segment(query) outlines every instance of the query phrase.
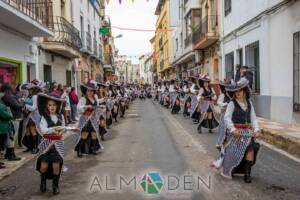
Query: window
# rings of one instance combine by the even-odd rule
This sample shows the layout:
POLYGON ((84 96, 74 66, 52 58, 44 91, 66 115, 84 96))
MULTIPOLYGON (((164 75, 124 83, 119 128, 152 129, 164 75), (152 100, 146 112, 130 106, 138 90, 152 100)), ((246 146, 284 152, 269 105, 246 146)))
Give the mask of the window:
POLYGON ((44 81, 47 82, 52 82, 52 67, 49 65, 44 65, 44 81))
POLYGON ((80 29, 81 33, 81 38, 83 41, 84 37, 84 23, 83 16, 80 16, 80 27, 81 31, 80 29))
POLYGON ((247 77, 249 81, 249 85, 251 89, 255 92, 259 93, 260 91, 260 66, 259 49, 259 43, 258 41, 246 46, 245 51, 246 64, 249 68, 249 72, 247 73, 247 77))
POLYGON ((181 33, 180 36, 180 46, 182 49, 183 45, 183 33, 181 33))
POLYGON ((231 11, 231 0, 225 0, 225 5, 224 3, 225 9, 224 7, 225 12, 225 16, 227 16, 231 11))
POLYGON ((234 77, 234 52, 232 52, 230 53, 225 55, 225 67, 226 79, 229 80, 233 79, 234 77))
POLYGON ((237 57, 238 61, 237 59, 237 64, 241 64, 239 65, 243 66, 243 49, 238 49, 237 52, 237 57))
POLYGON ((192 32, 192 13, 191 12, 186 16, 185 21, 186 35, 187 38, 192 32))
POLYGON ((178 51, 178 38, 176 38, 176 51, 178 51))
POLYGON ((294 111, 300 111, 300 32, 294 34, 294 66, 293 77, 294 75, 293 82, 293 105, 294 111))

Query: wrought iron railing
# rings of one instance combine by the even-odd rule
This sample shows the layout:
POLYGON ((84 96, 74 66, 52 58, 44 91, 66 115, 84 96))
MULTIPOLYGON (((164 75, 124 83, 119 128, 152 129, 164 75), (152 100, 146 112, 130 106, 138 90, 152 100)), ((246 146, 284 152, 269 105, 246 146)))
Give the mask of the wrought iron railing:
POLYGON ((164 69, 164 60, 161 60, 160 63, 160 70, 164 69))
POLYGON ((87 33, 86 31, 85 38, 86 44, 85 42, 86 46, 86 49, 91 52, 92 52, 92 40, 91 35, 88 31, 87 33))
POLYGON ((99 45, 99 56, 98 56, 100 60, 103 60, 103 54, 102 45, 99 45))
POLYGON ((51 30, 53 30, 53 8, 52 1, 50 0, 0 0, 1 1, 5 2, 19 11, 28 16, 42 25, 46 27, 51 30))
POLYGON ((54 18, 54 31, 53 29, 55 36, 53 37, 45 38, 44 41, 47 42, 52 42, 61 43, 65 45, 67 45, 77 50, 79 50, 82 46, 81 38, 80 37, 80 33, 72 24, 68 22, 65 18, 57 16, 57 17, 54 18))
POLYGON ((209 15, 204 18, 199 25, 195 27, 195 31, 193 33, 192 40, 193 38, 193 43, 196 43, 203 38, 208 35, 209 36, 217 36, 218 34, 218 15, 209 15))
POLYGON ((192 34, 189 34, 185 39, 185 48, 191 44, 192 42, 192 34))

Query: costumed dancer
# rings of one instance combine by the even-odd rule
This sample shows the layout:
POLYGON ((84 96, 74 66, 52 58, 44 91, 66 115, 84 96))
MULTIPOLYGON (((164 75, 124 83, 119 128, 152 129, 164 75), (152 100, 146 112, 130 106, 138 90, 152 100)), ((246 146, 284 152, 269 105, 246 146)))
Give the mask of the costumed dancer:
POLYGON ((83 95, 80 99, 78 104, 77 109, 80 115, 78 126, 80 133, 78 134, 77 143, 75 149, 78 157, 82 157, 82 154, 88 154, 97 155, 98 151, 103 149, 101 142, 100 144, 99 123, 100 114, 97 108, 98 104, 97 100, 95 96, 95 91, 97 90, 97 86, 90 82, 86 84, 81 84, 80 88, 83 95))
MULTIPOLYGON (((174 91, 172 95, 170 95, 172 100, 171 111, 172 114, 178 114, 181 109, 180 100, 180 89, 178 85, 179 84, 176 84, 174 87, 173 91, 174 89, 174 91)), ((175 82, 177 83, 178 83, 179 82, 175 82)), ((171 91, 171 86, 170 89, 171 91)))
POLYGON ((40 190, 42 193, 46 192, 46 182, 48 178, 53 180, 52 190, 53 188, 53 194, 55 195, 60 193, 59 185, 59 181, 61 174, 63 162, 64 154, 64 148, 63 133, 65 130, 65 121, 63 116, 61 113, 62 106, 64 99, 57 97, 53 95, 44 94, 40 93, 38 96, 38 109, 42 117, 40 123, 39 128, 42 135, 43 136, 38 148, 39 149, 37 157, 36 170, 40 172, 41 178, 40 190))
POLYGON ((184 81, 183 91, 184 97, 184 107, 183 114, 186 118, 186 116, 190 116, 191 106, 192 94, 190 89, 191 85, 190 84, 190 88, 189 85, 188 81, 184 81))
POLYGON ((25 104, 24 113, 25 113, 24 120, 22 126, 23 126, 22 131, 22 143, 27 149, 24 151, 27 152, 31 151, 35 155, 38 151, 37 147, 38 147, 41 137, 41 136, 38 130, 38 127, 41 117, 38 111, 37 106, 37 94, 42 91, 42 89, 45 85, 44 83, 38 80, 34 80, 28 85, 28 89, 29 95, 25 100, 25 104))
POLYGON ((203 89, 204 88, 199 88, 195 77, 190 77, 191 83, 192 81, 192 87, 191 85, 190 92, 192 93, 191 100, 191 111, 190 113, 194 123, 197 124, 199 123, 201 115, 201 111, 199 99, 198 97, 200 92, 201 93, 203 89))
POLYGON ((216 144, 217 149, 221 150, 221 148, 225 142, 226 134, 226 129, 225 122, 224 118, 227 106, 231 99, 227 92, 225 88, 228 84, 224 82, 221 82, 219 85, 221 94, 219 95, 217 103, 221 111, 220 122, 218 129, 217 135, 217 139, 216 144))
POLYGON ((211 80, 208 75, 206 75, 198 80, 200 85, 203 89, 201 93, 199 93, 200 101, 201 112, 201 116, 197 130, 198 130, 198 133, 202 133, 202 127, 209 129, 209 133, 213 133, 213 129, 214 129, 219 126, 219 122, 216 117, 217 115, 214 109, 214 105, 213 101, 217 100, 217 97, 214 90, 210 85, 211 80))
POLYGON ((251 176, 251 167, 255 164, 257 155, 260 145, 254 140, 260 129, 257 120, 254 108, 250 99, 250 90, 248 86, 249 81, 243 78, 233 86, 234 87, 229 88, 228 86, 227 90, 232 96, 232 101, 228 104, 226 112, 224 117, 227 130, 227 137, 226 139, 227 143, 225 147, 222 174, 225 177, 231 178, 233 174, 242 173, 244 174, 244 182, 249 183, 252 181, 251 176))
POLYGON ((105 93, 105 89, 106 85, 101 83, 98 83, 99 90, 98 91, 98 100, 100 116, 99 119, 99 133, 102 141, 104 141, 104 136, 107 132, 106 127, 106 104, 105 97, 106 97, 105 93))

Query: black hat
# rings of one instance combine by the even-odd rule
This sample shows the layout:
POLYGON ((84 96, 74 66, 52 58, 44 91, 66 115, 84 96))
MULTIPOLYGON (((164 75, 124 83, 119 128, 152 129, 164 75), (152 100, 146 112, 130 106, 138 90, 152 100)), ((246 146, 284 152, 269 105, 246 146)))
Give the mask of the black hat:
POLYGON ((45 114, 46 108, 47 108, 47 104, 48 100, 52 100, 56 102, 58 107, 57 113, 61 113, 60 112, 62 108, 62 104, 65 100, 60 97, 53 94, 51 94, 39 93, 38 96, 37 100, 37 104, 38 110, 41 115, 45 114))
POLYGON ((229 85, 227 85, 226 90, 228 94, 232 97, 233 97, 234 93, 241 90, 245 90, 246 94, 247 94, 247 98, 250 98, 250 96, 249 81, 245 78, 241 78, 239 81, 233 84, 229 85))
POLYGON ((89 83, 84 83, 80 85, 80 87, 82 94, 84 94, 85 95, 87 90, 89 89, 92 90, 96 91, 97 89, 97 88, 96 84, 95 84, 91 82, 87 82, 89 83))

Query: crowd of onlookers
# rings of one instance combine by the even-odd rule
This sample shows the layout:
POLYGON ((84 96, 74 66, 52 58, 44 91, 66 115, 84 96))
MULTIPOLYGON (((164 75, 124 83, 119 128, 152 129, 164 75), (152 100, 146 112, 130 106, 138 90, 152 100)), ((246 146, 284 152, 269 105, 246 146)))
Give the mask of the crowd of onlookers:
MULTIPOLYGON (((22 149, 21 139, 22 135, 22 124, 23 120, 26 110, 25 105, 31 102, 26 102, 30 98, 24 98, 29 95, 24 83, 14 87, 9 84, 5 83, 0 85, 0 169, 5 168, 5 163, 1 162, 4 158, 8 161, 17 161, 22 159, 16 155, 14 150, 15 145, 22 149)), ((50 93, 56 96, 64 98, 65 102, 63 106, 62 113, 65 119, 66 124, 74 123, 77 119, 76 120, 77 112, 77 105, 79 100, 74 87, 69 87, 58 84, 54 82, 45 86, 46 87, 39 88, 39 92, 50 93)))

